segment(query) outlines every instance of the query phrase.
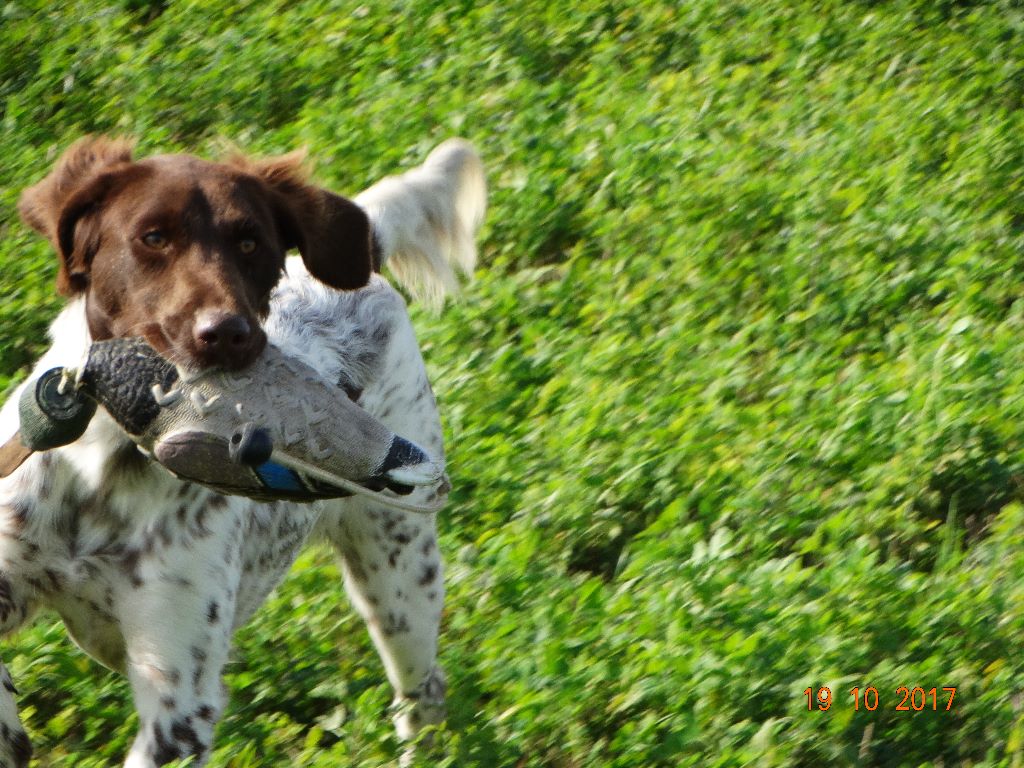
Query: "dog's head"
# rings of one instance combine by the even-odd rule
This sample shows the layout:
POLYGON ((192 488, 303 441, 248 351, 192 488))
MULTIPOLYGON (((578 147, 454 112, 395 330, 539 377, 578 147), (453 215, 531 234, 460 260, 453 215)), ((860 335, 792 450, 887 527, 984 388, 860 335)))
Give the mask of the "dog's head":
POLYGON ((128 141, 89 137, 69 148, 48 176, 23 192, 18 208, 25 222, 50 239, 59 256, 58 291, 67 296, 85 295, 89 330, 94 340, 139 336, 172 361, 190 368, 242 368, 258 356, 267 341, 259 322, 268 314, 270 294, 282 274, 286 251, 297 248, 312 276, 340 290, 364 287, 371 273, 370 224, 364 212, 352 202, 307 183, 297 154, 262 160, 235 158, 219 164, 184 155, 164 155, 133 161, 128 141))

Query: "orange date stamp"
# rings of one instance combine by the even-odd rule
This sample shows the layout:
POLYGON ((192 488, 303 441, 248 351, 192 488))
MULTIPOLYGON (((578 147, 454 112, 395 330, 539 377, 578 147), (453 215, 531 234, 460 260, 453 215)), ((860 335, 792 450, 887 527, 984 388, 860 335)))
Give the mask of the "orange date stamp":
MULTIPOLYGON (((951 711, 956 693, 957 687, 926 688, 919 686, 899 686, 896 690, 893 702, 885 707, 899 711, 914 712, 929 711, 951 711)), ((880 698, 877 688, 870 685, 862 689, 858 686, 850 689, 847 704, 852 706, 855 711, 862 710, 875 711, 879 708, 880 698)), ((828 711, 833 704, 833 695, 830 687, 822 686, 816 689, 809 687, 804 691, 808 710, 828 711)))

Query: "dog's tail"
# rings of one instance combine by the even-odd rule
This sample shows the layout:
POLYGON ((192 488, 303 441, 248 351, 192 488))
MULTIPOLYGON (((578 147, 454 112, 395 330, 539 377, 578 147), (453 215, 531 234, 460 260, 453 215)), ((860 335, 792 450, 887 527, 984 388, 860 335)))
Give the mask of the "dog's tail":
POLYGON ((486 206, 486 185, 482 162, 471 144, 463 139, 449 139, 435 148, 423 164, 400 175, 385 178, 357 196, 355 200, 369 215, 379 256, 378 267, 387 266, 396 279, 416 299, 435 306, 442 302, 445 294, 457 288, 456 271, 471 275, 476 263, 475 236, 482 222, 486 206))

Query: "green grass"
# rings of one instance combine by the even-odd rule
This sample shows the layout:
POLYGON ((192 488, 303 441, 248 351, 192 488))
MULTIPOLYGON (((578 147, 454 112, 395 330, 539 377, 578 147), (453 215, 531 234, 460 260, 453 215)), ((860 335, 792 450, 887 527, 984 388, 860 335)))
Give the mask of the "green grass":
MULTIPOLYGON (((655 2, 502 3, 168 2, 90 0, 75 4, 0 1, 0 387, 9 386, 44 347, 43 330, 55 312, 53 255, 15 219, 18 191, 42 175, 60 150, 86 131, 134 134, 142 151, 218 152, 225 138, 259 154, 308 146, 322 182, 347 193, 421 158, 436 141, 458 133, 478 143, 490 172, 491 202, 477 278, 440 317, 412 310, 445 418, 455 494, 442 522, 449 594, 441 656, 450 676, 450 720, 422 765, 652 768, 660 766, 1024 766, 1024 6, 1019 2, 655 2), (896 712, 899 686, 958 687, 951 712, 896 712), (804 688, 827 685, 835 695, 829 712, 807 711, 804 688), (879 709, 853 711, 849 688, 877 687, 879 709)), ((240 638, 227 681, 234 695, 219 732, 214 766, 380 766, 394 756, 383 673, 326 552, 312 550, 240 638)), ((126 684, 85 659, 48 618, 4 643, 41 766, 106 766, 125 753, 135 727, 126 684)))

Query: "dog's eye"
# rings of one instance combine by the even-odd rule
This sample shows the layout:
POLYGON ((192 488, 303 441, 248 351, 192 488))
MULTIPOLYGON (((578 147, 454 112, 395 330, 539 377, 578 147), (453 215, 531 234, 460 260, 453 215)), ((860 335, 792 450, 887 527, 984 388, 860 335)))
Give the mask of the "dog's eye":
POLYGON ((153 230, 143 235, 142 242, 148 247, 157 250, 163 250, 169 245, 169 241, 165 235, 160 230, 153 230))
POLYGON ((251 238, 244 238, 239 241, 239 249, 242 254, 248 255, 254 253, 257 247, 257 243, 255 239, 251 238))

